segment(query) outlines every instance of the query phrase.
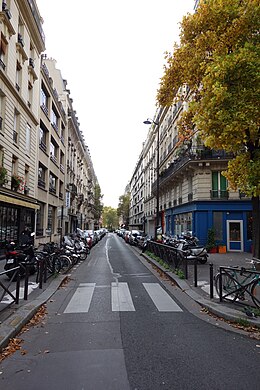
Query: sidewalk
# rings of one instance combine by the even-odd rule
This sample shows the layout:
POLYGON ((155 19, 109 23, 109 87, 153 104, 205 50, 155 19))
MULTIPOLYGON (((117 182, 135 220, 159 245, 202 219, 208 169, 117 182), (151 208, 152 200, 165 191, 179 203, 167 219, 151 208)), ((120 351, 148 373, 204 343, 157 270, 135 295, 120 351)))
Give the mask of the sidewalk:
POLYGON ((198 264, 198 280, 197 287, 194 287, 194 265, 188 265, 188 279, 180 279, 177 275, 172 272, 170 272, 163 267, 154 260, 142 253, 139 254, 153 264, 166 274, 171 279, 175 282, 177 286, 191 298, 211 313, 216 315, 226 320, 233 321, 245 320, 252 325, 260 328, 260 317, 254 318, 247 316, 243 309, 245 307, 236 303, 220 302, 215 290, 214 293, 214 298, 210 300, 210 263, 213 264, 213 276, 217 273, 220 266, 228 267, 229 266, 233 267, 236 266, 250 268, 249 262, 252 257, 251 253, 237 252, 229 252, 231 253, 219 254, 209 254, 208 262, 205 264, 198 264))
MULTIPOLYGON (((134 250, 141 256, 154 265, 167 275, 184 292, 191 298, 204 308, 208 309, 212 313, 227 320, 234 321, 242 319, 247 320, 250 324, 260 328, 260 317, 254 318, 249 317, 243 312, 243 308, 240 305, 222 302, 221 304, 217 298, 210 299, 209 294, 209 264, 213 263, 214 275, 218 270, 218 266, 236 266, 234 265, 249 267, 245 259, 250 259, 252 254, 245 253, 210 254, 207 264, 198 265, 198 287, 194 287, 193 278, 193 266, 188 266, 188 272, 189 280, 180 279, 177 275, 165 269, 155 261, 144 254, 134 246, 134 250)), ((42 305, 47 302, 60 286, 67 277, 66 275, 58 275, 58 277, 51 279, 44 285, 42 291, 38 288, 33 291, 28 297, 28 301, 20 300, 19 305, 12 304, 9 309, 0 312, 0 350, 7 345, 10 339, 19 333, 22 328, 33 316, 42 305)))

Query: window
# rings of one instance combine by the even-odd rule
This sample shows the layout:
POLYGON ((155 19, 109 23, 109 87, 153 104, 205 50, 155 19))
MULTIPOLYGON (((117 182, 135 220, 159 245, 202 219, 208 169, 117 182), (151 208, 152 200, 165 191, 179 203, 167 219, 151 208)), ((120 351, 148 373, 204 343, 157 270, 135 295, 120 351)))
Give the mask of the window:
POLYGON ((26 154, 30 155, 31 141, 31 127, 27 122, 26 129, 26 154))
POLYGON ((19 92, 21 88, 22 78, 22 67, 19 61, 17 61, 16 70, 16 86, 15 86, 18 92, 19 92))
POLYGON ((19 133, 20 119, 20 114, 15 108, 14 113, 14 117, 13 134, 13 142, 16 144, 18 144, 19 133))
POLYGON ((50 206, 48 206, 48 218, 47 229, 46 233, 48 234, 52 234, 53 233, 54 223, 53 224, 54 220, 54 216, 55 218, 54 211, 54 207, 50 206))
POLYGON ((43 124, 41 120, 40 124, 39 133, 39 145, 41 149, 45 152, 47 151, 47 147, 48 139, 47 141, 48 136, 48 132, 44 125, 43 124))
POLYGON ((55 176, 51 173, 50 172, 49 181, 49 192, 55 194, 56 194, 56 184, 57 180, 55 176))
POLYGON ((7 52, 8 42, 3 33, 1 32, 0 49, 0 66, 4 71, 6 67, 5 61, 6 63, 6 56, 7 52))
POLYGON ((3 94, 1 88, 0 91, 0 132, 2 129, 2 131, 4 130, 3 121, 4 113, 5 99, 5 95, 3 94))
POLYGON ((227 186, 227 182, 226 178, 222 175, 220 171, 216 171, 212 172, 212 183, 211 198, 224 199, 225 199, 228 197, 227 186))
POLYGON ((25 186, 24 190, 26 190, 26 188, 29 188, 29 171, 30 169, 28 165, 26 163, 25 166, 25 170, 24 175, 25 179, 25 183, 24 188, 25 186))
POLYGON ((57 159, 58 155, 58 147, 53 138, 51 138, 50 147, 50 157, 53 162, 57 165, 58 161, 57 159))
POLYGON ((43 236, 43 231, 44 213, 44 208, 45 208, 44 204, 40 203, 39 202, 40 209, 37 210, 36 221, 36 236, 43 236))
POLYGON ((52 127, 56 130, 54 131, 58 132, 58 115, 55 109, 53 108, 55 107, 52 107, 51 117, 51 121, 52 127))
POLYGON ((33 86, 31 82, 29 80, 28 82, 28 100, 27 104, 29 108, 30 107, 32 106, 33 98, 33 86))
POLYGON ((48 94, 43 84, 41 88, 40 103, 41 107, 44 113, 48 116, 48 94))
POLYGON ((45 188, 45 181, 46 173, 46 169, 43 165, 39 164, 38 171, 38 186, 42 188, 45 188))

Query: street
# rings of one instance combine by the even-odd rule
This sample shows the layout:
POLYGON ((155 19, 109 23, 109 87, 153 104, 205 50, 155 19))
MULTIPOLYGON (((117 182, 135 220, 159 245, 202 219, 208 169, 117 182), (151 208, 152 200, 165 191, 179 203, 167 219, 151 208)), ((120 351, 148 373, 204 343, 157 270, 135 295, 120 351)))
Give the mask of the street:
POLYGON ((189 312, 189 307, 170 283, 160 281, 159 277, 142 263, 137 253, 115 234, 110 233, 92 249, 88 259, 73 271, 67 283, 60 288, 47 303, 46 308, 47 314, 38 325, 30 328, 17 337, 23 339, 22 348, 11 355, 0 363, 0 387, 6 390, 26 389, 51 390, 109 390, 206 389, 251 389, 259 387, 260 373, 260 342, 250 338, 213 325, 207 319, 203 320, 189 312))

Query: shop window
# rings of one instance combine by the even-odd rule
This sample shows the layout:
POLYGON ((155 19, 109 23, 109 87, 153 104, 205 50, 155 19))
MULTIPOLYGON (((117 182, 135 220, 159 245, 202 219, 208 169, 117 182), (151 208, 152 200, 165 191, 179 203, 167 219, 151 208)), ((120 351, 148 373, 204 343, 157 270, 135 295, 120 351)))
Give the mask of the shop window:
POLYGON ((213 212, 213 225, 215 233, 215 239, 219 241, 223 241, 223 212, 213 212))
POLYGON ((37 210, 36 221, 36 236, 43 236, 44 232, 44 213, 45 205, 43 203, 39 203, 40 208, 41 209, 37 210))

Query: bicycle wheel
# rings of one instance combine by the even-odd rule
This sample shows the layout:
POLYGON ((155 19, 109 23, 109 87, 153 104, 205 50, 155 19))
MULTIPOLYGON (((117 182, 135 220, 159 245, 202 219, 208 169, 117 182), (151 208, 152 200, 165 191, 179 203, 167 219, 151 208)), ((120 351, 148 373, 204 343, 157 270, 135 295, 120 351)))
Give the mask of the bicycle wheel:
MULTIPOLYGON (((228 274, 224 273, 222 275, 222 296, 224 296, 228 295, 227 299, 234 301, 238 298, 238 291, 236 291, 238 287, 238 283, 228 274), (233 294, 231 293, 234 292, 233 294)), ((218 273, 215 278, 215 286, 218 296, 220 296, 220 273, 218 273)))
POLYGON ((59 273, 61 269, 61 264, 60 259, 56 256, 52 257, 52 256, 48 258, 47 267, 47 268, 49 272, 54 274, 55 273, 59 273))
POLYGON ((61 264, 61 268, 62 272, 66 273, 72 266, 72 262, 69 257, 65 255, 61 255, 59 258, 61 264))
POLYGON ((255 306, 259 308, 260 306, 260 279, 257 279, 252 286, 251 291, 251 296, 253 303, 254 301, 255 306))

